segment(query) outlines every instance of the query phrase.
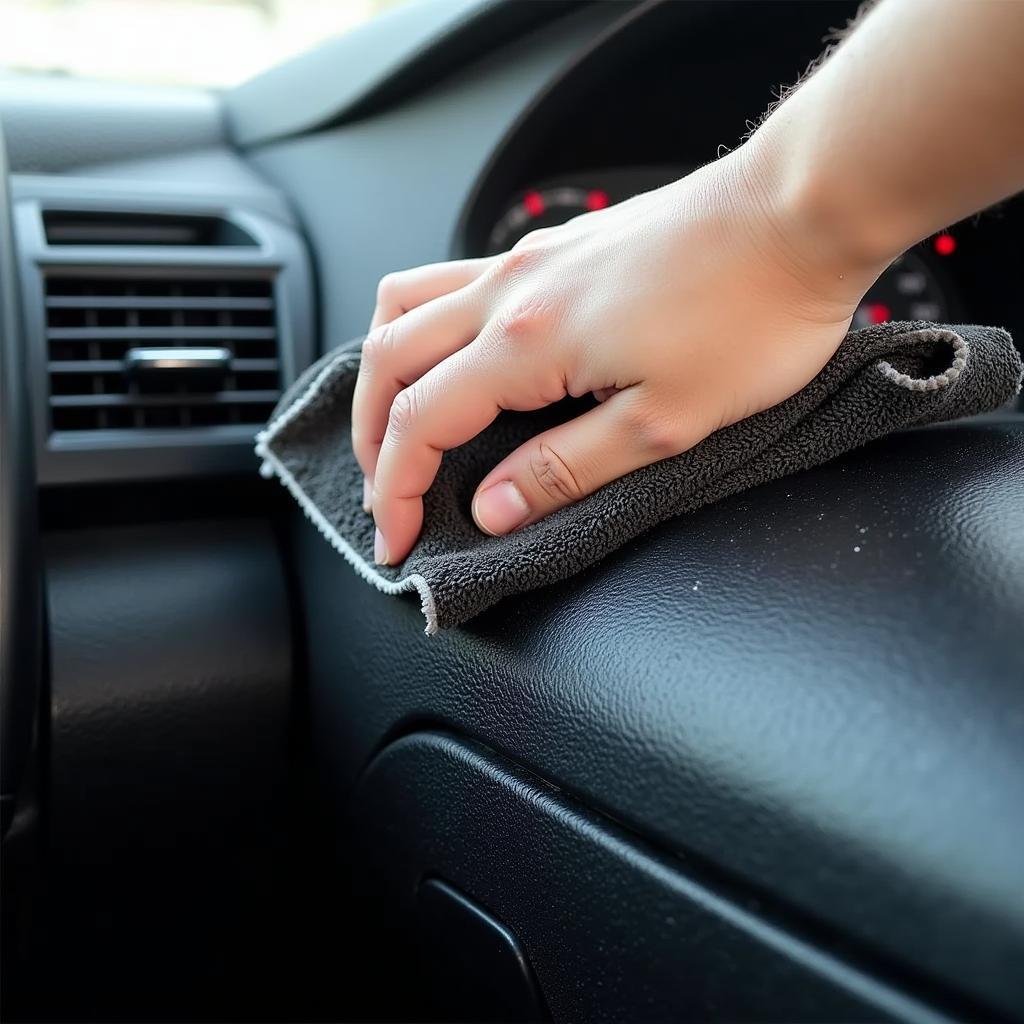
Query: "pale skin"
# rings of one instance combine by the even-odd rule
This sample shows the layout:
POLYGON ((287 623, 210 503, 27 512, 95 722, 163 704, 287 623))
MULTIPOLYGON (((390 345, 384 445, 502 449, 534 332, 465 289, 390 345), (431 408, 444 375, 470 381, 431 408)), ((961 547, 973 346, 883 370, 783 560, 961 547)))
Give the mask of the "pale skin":
POLYGON ((381 282, 353 402, 353 447, 367 480, 364 503, 376 522, 375 558, 392 565, 406 557, 423 527, 423 497, 436 476, 443 453, 472 439, 503 410, 534 410, 566 397, 594 393, 599 405, 526 443, 490 471, 478 485, 471 512, 480 529, 495 536, 521 529, 635 469, 686 450, 714 431, 787 399, 814 378, 838 347, 865 292, 891 261, 917 241, 1024 188, 1024 0, 882 0, 831 55, 737 150, 666 187, 525 237, 510 252, 491 258, 430 265, 390 275, 381 282))

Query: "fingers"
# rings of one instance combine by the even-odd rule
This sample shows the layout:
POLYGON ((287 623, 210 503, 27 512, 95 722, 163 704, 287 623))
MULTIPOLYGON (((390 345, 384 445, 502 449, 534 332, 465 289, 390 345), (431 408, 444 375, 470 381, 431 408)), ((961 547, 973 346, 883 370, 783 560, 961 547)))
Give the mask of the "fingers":
POLYGON ((604 402, 580 416, 531 439, 503 460, 479 485, 472 506, 473 517, 480 529, 491 535, 502 535, 530 524, 582 498, 631 471, 688 449, 711 433, 693 417, 677 416, 674 423, 652 412, 640 386, 613 393, 604 402))
POLYGON ((420 532, 423 516, 422 498, 435 478, 443 453, 472 439, 493 421, 502 409, 526 411, 545 406, 565 396, 565 380, 555 360, 540 358, 547 334, 544 318, 523 316, 516 320, 501 318, 490 321, 473 343, 457 351, 405 388, 393 403, 378 458, 373 489, 373 512, 377 527, 377 561, 392 565, 405 558, 420 532))
POLYGON ((353 398, 352 417, 352 440, 354 453, 371 487, 375 474, 378 455, 387 427, 390 408, 399 392, 474 338, 480 327, 481 314, 468 291, 461 290, 428 302, 397 318, 378 327, 368 335, 364 345, 353 398))
POLYGON ((392 405, 377 464, 373 488, 373 512, 377 530, 375 557, 380 564, 395 564, 406 556, 421 530, 423 515, 422 499, 436 475, 444 451, 468 441, 492 422, 499 412, 500 373, 492 360, 482 359, 478 344, 458 351, 398 394, 392 405))
POLYGON ((408 314, 470 285, 494 262, 492 257, 427 265, 386 275, 378 284, 377 299, 353 400, 353 448, 364 474, 363 506, 369 513, 371 506, 372 478, 390 404, 404 385, 472 338, 476 331, 468 327, 460 332, 457 318, 444 316, 459 309, 457 301, 425 311, 423 316, 409 319, 399 328, 387 330, 387 326, 408 314), (408 338, 416 338, 419 343, 403 356, 399 350, 406 348, 408 338), (434 331, 417 336, 419 329, 434 331))
POLYGON ((478 278, 493 263, 493 258, 482 258, 456 261, 427 265, 386 275, 378 284, 376 305, 370 327, 370 331, 432 300, 463 288, 478 278))

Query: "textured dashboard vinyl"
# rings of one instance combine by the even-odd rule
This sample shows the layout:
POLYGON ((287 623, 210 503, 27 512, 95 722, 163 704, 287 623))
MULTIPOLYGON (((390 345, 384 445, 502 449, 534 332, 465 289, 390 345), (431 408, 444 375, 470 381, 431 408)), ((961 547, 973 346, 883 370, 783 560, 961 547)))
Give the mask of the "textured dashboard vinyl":
MULTIPOLYGON (((733 899, 693 877, 694 864, 658 855, 611 822, 576 806, 569 797, 483 748, 437 732, 417 732, 399 739, 377 755, 358 784, 353 817, 363 857, 356 861, 361 893, 367 896, 366 919, 383 923, 382 935, 370 942, 368 971, 383 969, 382 999, 396 994, 406 1005, 384 1008, 386 1019, 429 1019, 416 978, 419 949, 398 952, 395 945, 414 924, 416 887, 427 877, 445 880, 487 908, 521 943, 553 1020, 597 1022, 737 1021, 902 1021, 934 1024, 946 1018, 893 987, 774 924, 755 901, 733 899)), ((431 934, 432 948, 448 946, 450 956, 464 955, 462 935, 431 934)), ((485 997, 471 1019, 493 1020, 485 997)))
POLYGON ((295 555, 308 618, 312 716, 320 758, 344 797, 367 758, 388 736, 416 721, 446 725, 479 739, 674 853, 697 859, 830 935, 913 972, 922 985, 956 989, 1011 1016, 1024 1004, 1024 857, 1024 644, 1024 425, 1019 421, 954 425, 896 435, 821 468, 769 484, 662 527, 576 579, 515 600, 440 638, 423 638, 418 606, 373 592, 325 549, 314 528, 299 522, 295 555))

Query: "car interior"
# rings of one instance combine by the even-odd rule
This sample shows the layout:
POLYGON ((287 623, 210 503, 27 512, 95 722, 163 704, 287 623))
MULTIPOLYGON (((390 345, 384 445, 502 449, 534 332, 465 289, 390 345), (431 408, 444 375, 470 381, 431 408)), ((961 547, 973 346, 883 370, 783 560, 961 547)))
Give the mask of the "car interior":
MULTIPOLYGON (((1024 1020, 1024 406, 887 437, 839 459, 670 521, 573 579, 504 601, 464 626, 426 637, 417 601, 374 591, 336 554, 278 482, 260 479, 252 442, 286 387, 318 357, 366 331, 379 279, 398 268, 505 251, 526 233, 667 183, 735 146, 857 10, 843 1, 428 0, 403 6, 231 88, 216 90, 20 75, 0 76, 0 433, 3 1019, 31 1021, 857 1021, 1024 1020)), ((856 327, 892 319, 999 325, 1024 340, 1024 204, 1018 197, 922 242, 885 272, 857 310, 856 327)))

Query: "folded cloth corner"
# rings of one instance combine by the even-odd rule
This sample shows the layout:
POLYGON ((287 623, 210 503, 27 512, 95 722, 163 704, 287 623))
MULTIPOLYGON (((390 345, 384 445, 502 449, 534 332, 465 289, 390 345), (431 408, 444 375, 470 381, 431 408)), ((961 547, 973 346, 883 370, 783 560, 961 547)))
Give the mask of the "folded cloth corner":
POLYGON ((483 535, 471 519, 470 506, 477 484, 498 461, 530 437, 582 411, 584 400, 568 400, 534 413, 504 413, 473 441, 445 454, 437 478, 424 499, 424 529, 410 555, 398 566, 375 566, 373 559, 374 523, 362 508, 362 474, 351 449, 351 402, 360 358, 361 338, 328 353, 287 390, 255 444, 264 476, 277 476, 325 538, 365 580, 386 593, 418 592, 428 634, 463 623, 504 598, 562 580, 588 567, 666 519, 689 512, 743 490, 825 462, 893 431, 990 411, 1010 401, 1021 388, 1022 362, 1007 332, 997 328, 916 323, 884 323, 849 333, 827 365, 804 389, 782 403, 714 433, 692 449, 633 472, 538 523, 502 538, 483 535))

